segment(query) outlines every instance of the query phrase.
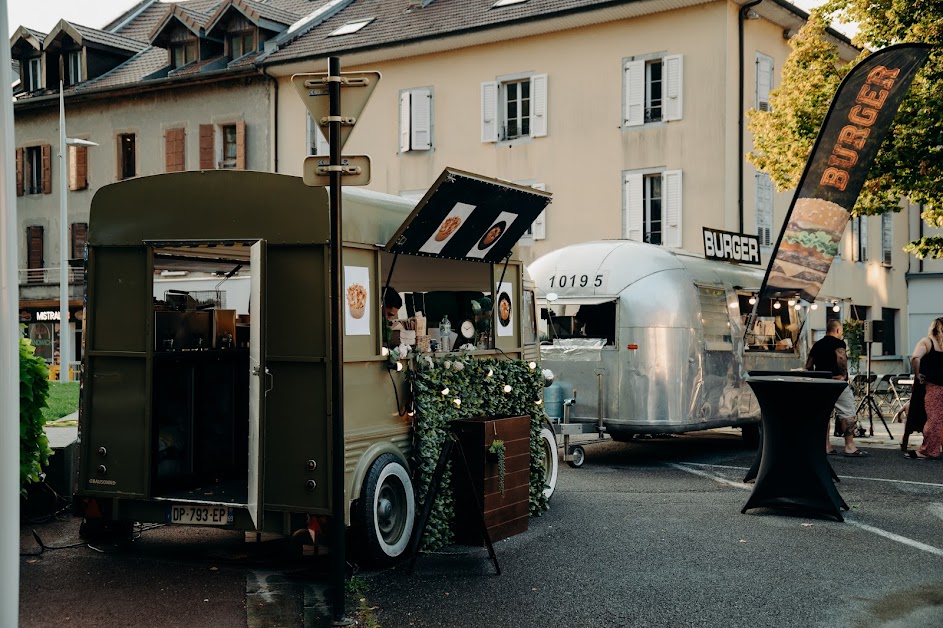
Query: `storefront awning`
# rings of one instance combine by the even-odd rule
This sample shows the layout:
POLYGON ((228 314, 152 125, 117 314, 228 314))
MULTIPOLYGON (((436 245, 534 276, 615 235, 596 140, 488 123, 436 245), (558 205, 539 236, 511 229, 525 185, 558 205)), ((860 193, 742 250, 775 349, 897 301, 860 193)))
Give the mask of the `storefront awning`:
POLYGON ((446 168, 384 248, 389 252, 470 261, 496 263, 508 257, 513 247, 550 202, 551 194, 537 189, 513 184, 454 169, 446 168))

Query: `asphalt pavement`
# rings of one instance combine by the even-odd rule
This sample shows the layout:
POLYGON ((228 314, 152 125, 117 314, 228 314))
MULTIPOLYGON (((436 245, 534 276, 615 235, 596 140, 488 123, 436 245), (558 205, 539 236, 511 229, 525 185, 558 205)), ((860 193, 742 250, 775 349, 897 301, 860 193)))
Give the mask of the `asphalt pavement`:
MULTIPOLYGON (((366 583, 365 602, 381 626, 544 627, 548 626, 865 627, 940 628, 943 616, 943 461, 904 460, 899 448, 901 424, 889 424, 895 439, 891 441, 878 420, 872 436, 857 439, 868 458, 828 457, 841 481, 836 487, 851 508, 844 523, 794 512, 762 509, 739 513, 752 487, 740 483, 754 455, 742 445, 738 430, 722 430, 637 443, 593 442, 586 446, 586 464, 577 470, 562 464, 550 511, 530 521, 529 531, 495 544, 503 574, 497 576, 484 548, 457 546, 419 556, 412 575, 404 564, 381 570, 360 569, 356 575, 366 583)), ((324 626, 324 569, 298 559, 290 544, 247 543, 243 534, 223 530, 175 527, 140 529, 135 542, 115 547, 87 546, 78 539, 78 520, 63 514, 58 520, 26 522, 21 527, 20 626, 58 626, 65 622, 91 626, 324 626)))

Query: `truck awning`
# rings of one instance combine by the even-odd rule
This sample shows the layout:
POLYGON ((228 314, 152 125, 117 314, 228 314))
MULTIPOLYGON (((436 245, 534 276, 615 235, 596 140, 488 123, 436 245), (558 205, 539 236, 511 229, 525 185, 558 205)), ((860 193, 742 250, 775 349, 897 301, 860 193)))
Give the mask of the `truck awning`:
POLYGON ((446 168, 385 246, 387 252, 470 261, 494 263, 508 258, 513 247, 550 202, 551 194, 537 189, 518 185, 450 168, 446 168))

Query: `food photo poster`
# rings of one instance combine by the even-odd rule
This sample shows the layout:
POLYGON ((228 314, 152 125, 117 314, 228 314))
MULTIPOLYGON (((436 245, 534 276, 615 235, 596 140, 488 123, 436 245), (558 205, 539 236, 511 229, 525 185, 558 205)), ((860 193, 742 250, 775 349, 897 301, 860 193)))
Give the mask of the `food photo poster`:
POLYGON ((370 282, 369 271, 368 267, 352 266, 344 266, 345 293, 345 334, 350 336, 365 335, 370 335, 370 282))
POLYGON ((497 335, 502 337, 513 336, 514 324, 513 326, 515 304, 513 302, 513 285, 507 282, 497 283, 496 295, 497 293, 497 298, 493 307, 495 308, 493 316, 497 319, 497 335))
POLYGON ((465 221, 474 210, 476 206, 460 202, 457 202, 442 221, 433 234, 418 251, 431 254, 437 254, 441 252, 445 246, 459 229, 465 221))
POLYGON ((466 255, 470 258, 484 258, 487 253, 493 248, 510 225, 513 224, 518 215, 510 212, 502 211, 496 219, 475 243, 466 255))

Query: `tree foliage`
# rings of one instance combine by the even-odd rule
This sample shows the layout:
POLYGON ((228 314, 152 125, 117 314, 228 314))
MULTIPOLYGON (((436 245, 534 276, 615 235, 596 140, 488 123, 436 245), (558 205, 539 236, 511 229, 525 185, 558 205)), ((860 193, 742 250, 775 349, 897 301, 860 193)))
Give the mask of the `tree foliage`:
POLYGON ((21 494, 25 496, 28 483, 40 482, 40 475, 52 452, 43 428, 45 421, 41 410, 46 406, 49 387, 48 368, 45 361, 35 355, 35 349, 27 338, 21 338, 19 350, 20 396, 20 480, 21 494))
MULTIPOLYGON (((852 214, 873 215, 900 211, 902 197, 923 206, 922 217, 930 227, 943 228, 943 51, 939 46, 943 41, 943 4, 937 0, 830 0, 821 7, 813 10, 807 23, 790 42, 792 50, 783 68, 781 85, 770 93, 771 112, 750 111, 749 127, 754 136, 754 149, 747 157, 759 170, 768 173, 779 191, 796 187, 830 103, 842 78, 872 51, 897 43, 918 42, 934 44, 928 62, 918 74, 895 119, 892 129, 880 150, 852 214), (866 50, 850 63, 842 62, 835 47, 825 39, 826 25, 834 20, 857 23, 859 30, 853 42, 866 50)), ((904 248, 920 258, 929 257, 943 258, 943 236, 924 236, 904 248)))

